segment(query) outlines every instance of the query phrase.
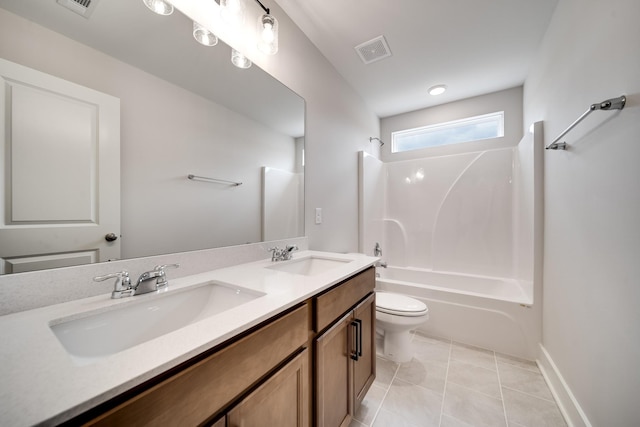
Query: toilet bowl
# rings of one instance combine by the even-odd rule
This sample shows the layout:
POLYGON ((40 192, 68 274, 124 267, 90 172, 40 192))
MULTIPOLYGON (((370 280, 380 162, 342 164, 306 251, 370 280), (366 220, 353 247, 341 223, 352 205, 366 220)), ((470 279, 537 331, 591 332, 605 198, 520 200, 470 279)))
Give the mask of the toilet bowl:
POLYGON ((428 308, 425 304, 418 300, 404 295, 388 292, 376 292, 376 318, 377 326, 381 331, 383 335, 383 351, 384 357, 395 362, 402 363, 410 361, 413 356, 411 341, 410 331, 419 325, 428 320, 428 308))

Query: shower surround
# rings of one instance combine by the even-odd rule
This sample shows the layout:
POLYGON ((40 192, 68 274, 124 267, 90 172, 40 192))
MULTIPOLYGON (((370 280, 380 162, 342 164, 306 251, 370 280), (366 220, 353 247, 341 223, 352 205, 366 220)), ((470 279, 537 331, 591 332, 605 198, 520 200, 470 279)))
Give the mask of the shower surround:
POLYGON ((379 268, 378 289, 404 293, 421 299, 430 307, 431 319, 421 329, 428 333, 531 359, 535 358, 540 335, 539 276, 541 268, 537 254, 541 249, 541 231, 542 141, 542 123, 536 123, 533 134, 528 133, 516 147, 384 163, 365 153, 360 153, 360 251, 371 255, 376 242, 382 246, 382 260, 387 262, 389 269, 379 268))

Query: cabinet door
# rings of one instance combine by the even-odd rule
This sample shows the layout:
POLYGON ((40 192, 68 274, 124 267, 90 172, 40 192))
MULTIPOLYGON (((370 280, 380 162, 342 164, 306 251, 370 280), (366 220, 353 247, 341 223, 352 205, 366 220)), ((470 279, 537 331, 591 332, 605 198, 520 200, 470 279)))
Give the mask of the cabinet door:
POLYGON ((373 382, 375 378, 376 362, 375 337, 375 293, 373 293, 358 305, 354 310, 354 319, 359 325, 360 330, 357 337, 358 343, 357 342, 358 358, 353 363, 353 386, 354 402, 353 413, 357 412, 359 406, 373 382))
POLYGON ((258 427, 265 426, 298 427, 309 426, 308 396, 309 390, 308 361, 309 353, 306 349, 273 375, 264 383, 243 400, 227 414, 227 427, 258 427))
POLYGON ((352 313, 349 312, 316 340, 315 350, 316 354, 316 423, 318 427, 332 427, 347 426, 351 420, 350 411, 352 404, 352 391, 350 383, 351 343, 354 337, 351 331, 352 313))

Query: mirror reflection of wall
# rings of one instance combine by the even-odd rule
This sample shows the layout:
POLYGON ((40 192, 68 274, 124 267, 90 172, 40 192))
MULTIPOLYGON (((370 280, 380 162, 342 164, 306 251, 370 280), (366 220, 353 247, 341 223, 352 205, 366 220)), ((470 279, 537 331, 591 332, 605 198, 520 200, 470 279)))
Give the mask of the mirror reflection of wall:
MULTIPOLYGON (((209 80, 196 85, 226 86, 225 91, 235 94, 235 103, 252 103, 252 107, 278 104, 278 95, 289 97, 281 105, 297 105, 295 116, 283 119, 297 121, 301 130, 289 131, 275 124, 278 119, 262 119, 241 114, 229 107, 150 73, 32 22, 0 8, 0 57, 117 97, 121 102, 121 258, 128 258, 256 242, 262 240, 262 168, 266 167, 299 173, 302 169, 299 141, 303 141, 304 101, 280 84, 276 93, 271 85, 268 97, 256 93, 255 85, 243 80, 249 77, 248 72, 261 74, 254 81, 264 82, 266 74, 255 66, 248 70, 236 70, 227 57, 218 76, 215 69, 209 71, 209 80), (240 187, 187 180, 188 173, 243 182, 240 187), (232 81, 226 81, 220 76, 235 73, 232 81), (241 87, 249 87, 251 93, 242 92, 241 87)), ((148 13, 142 2, 114 1, 99 3, 90 19, 98 19, 102 9, 107 12, 110 3, 120 3, 122 14, 130 6, 148 13)), ((11 1, 1 0, 0 6, 8 8, 11 1)), ((194 61, 189 67, 203 66, 204 62, 194 61)), ((174 61, 167 50, 164 62, 174 61)), ((7 257, 5 250, 0 257, 7 257)))

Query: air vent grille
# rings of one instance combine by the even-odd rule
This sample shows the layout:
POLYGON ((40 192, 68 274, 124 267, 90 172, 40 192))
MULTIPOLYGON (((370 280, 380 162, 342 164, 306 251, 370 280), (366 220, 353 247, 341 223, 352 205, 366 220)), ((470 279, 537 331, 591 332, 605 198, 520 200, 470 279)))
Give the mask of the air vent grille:
POLYGON ((384 36, 380 36, 354 47, 364 64, 368 64, 392 56, 391 52, 384 36))
POLYGON ((57 3, 62 6, 88 19, 93 12, 99 0, 57 0, 57 3))

